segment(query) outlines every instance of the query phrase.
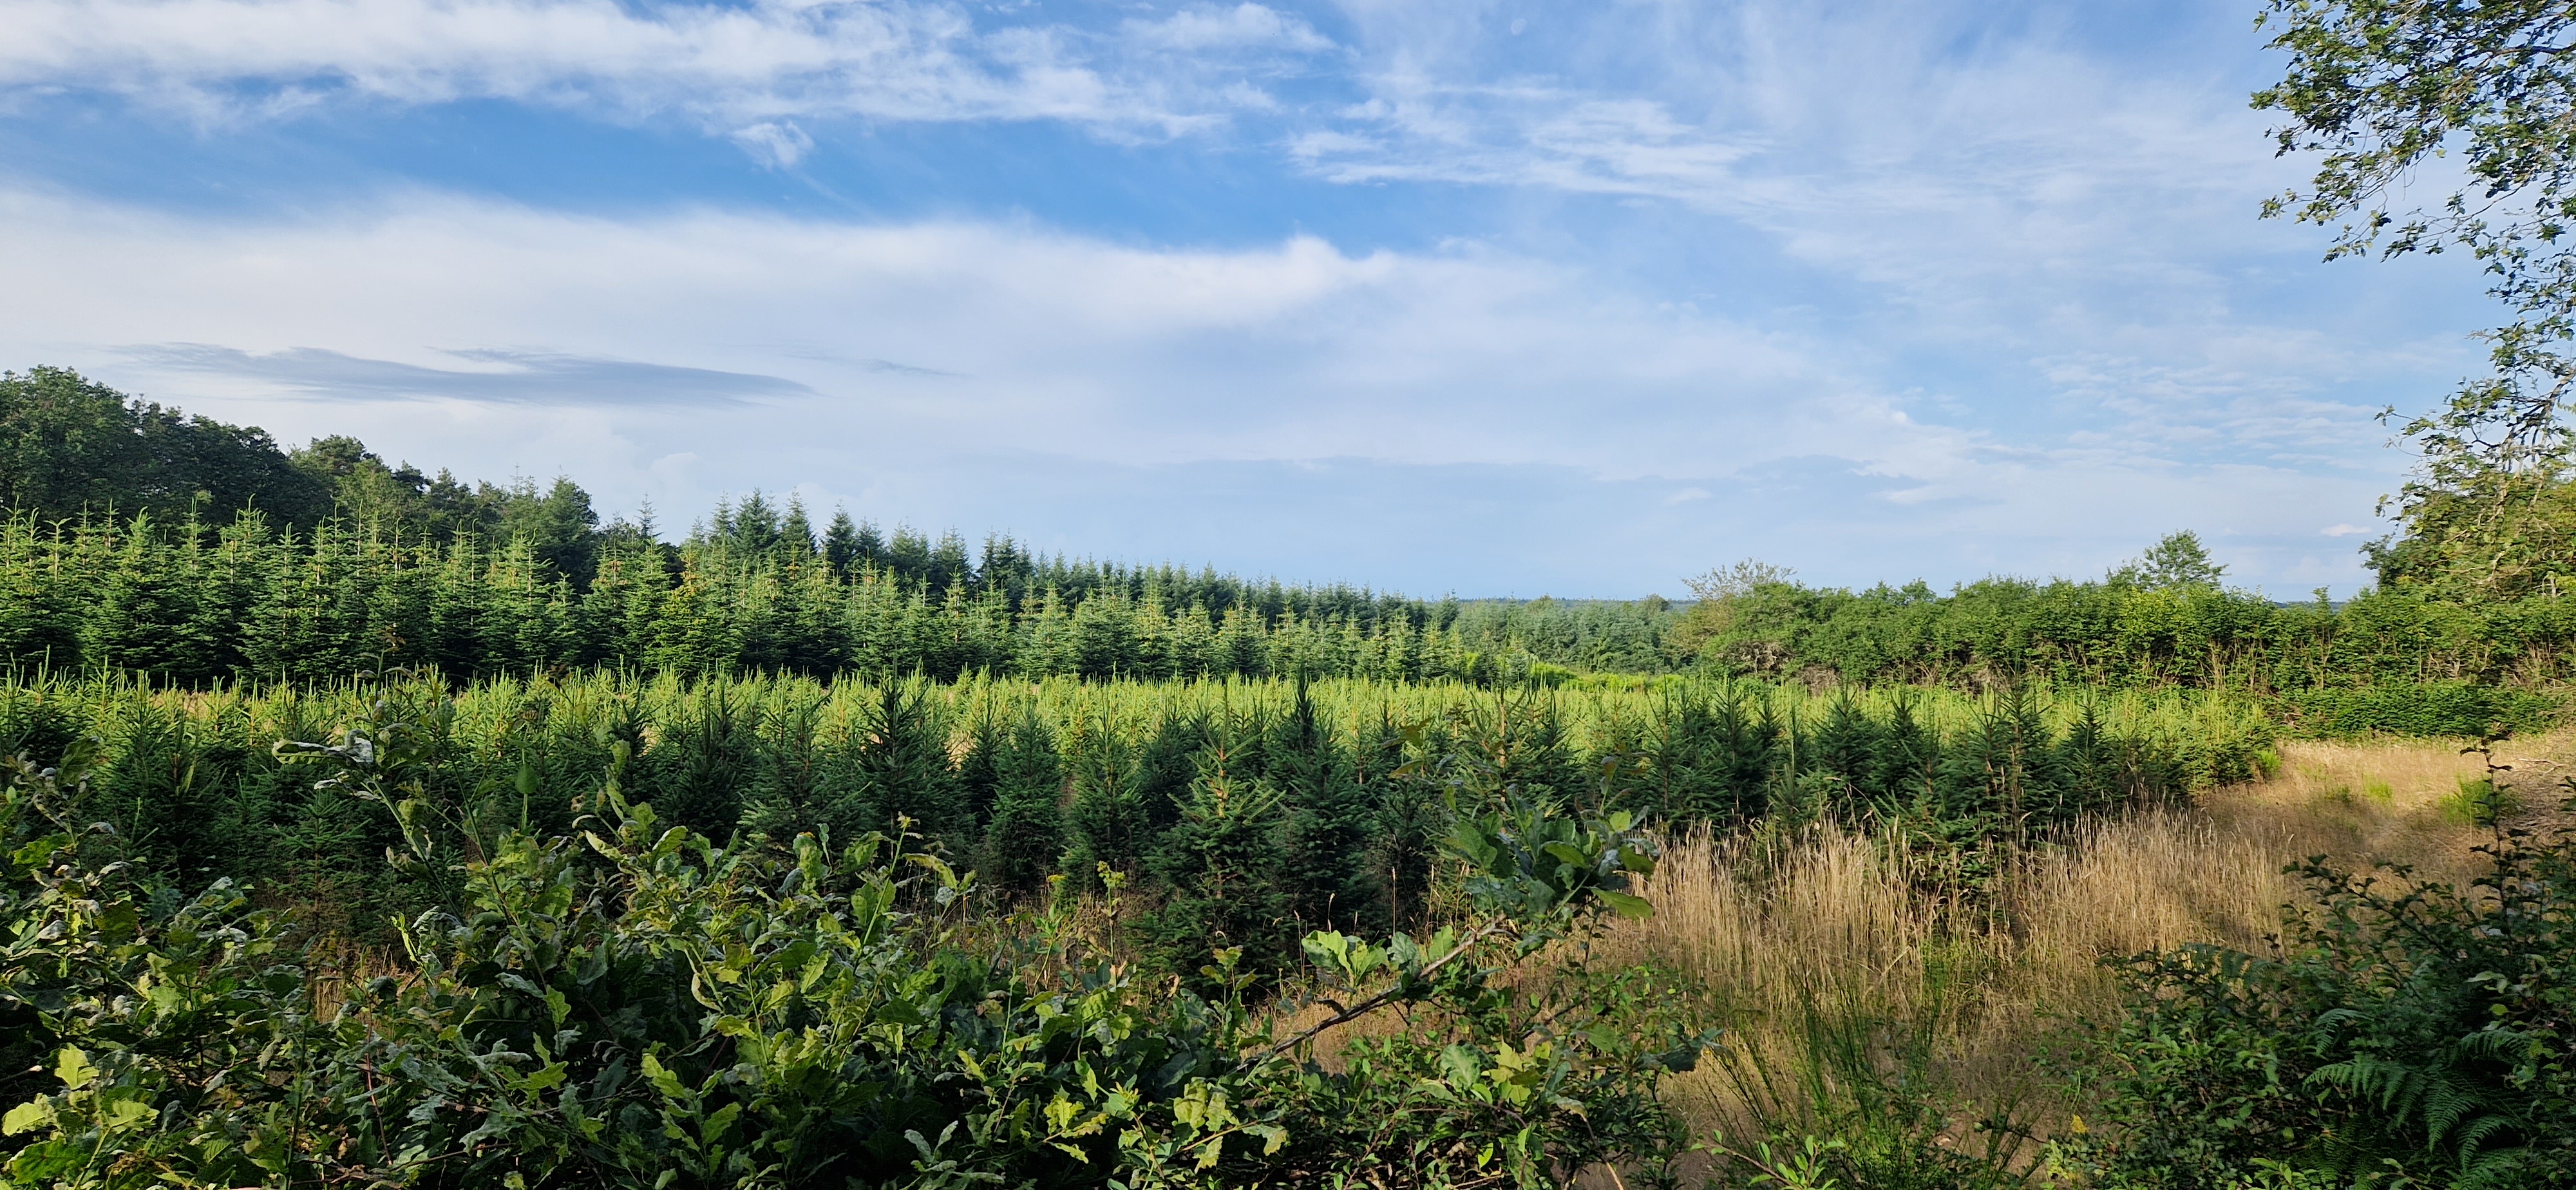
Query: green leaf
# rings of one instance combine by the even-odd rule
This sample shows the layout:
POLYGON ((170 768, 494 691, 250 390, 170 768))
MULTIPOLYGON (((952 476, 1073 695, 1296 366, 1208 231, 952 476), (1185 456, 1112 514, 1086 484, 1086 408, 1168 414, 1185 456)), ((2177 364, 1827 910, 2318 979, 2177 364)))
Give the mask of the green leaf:
POLYGON ((98 1071, 89 1061, 85 1053, 77 1048, 66 1048, 58 1053, 57 1076, 68 1088, 84 1088, 97 1078, 98 1071))
POLYGON ((722 1140, 729 1132, 743 1110, 740 1103, 729 1103, 708 1116, 701 1132, 704 1143, 713 1144, 722 1140))
POLYGON ((1651 918, 1655 912, 1654 906, 1644 899, 1630 894, 1598 888, 1595 893, 1621 916, 1641 920, 1651 918))
POLYGON ((41 868, 58 851, 71 845, 73 841, 71 835, 55 834, 36 839, 19 848, 12 856, 13 863, 26 868, 41 868))
POLYGON ((1451 1086, 1464 1090, 1473 1090, 1481 1083, 1484 1068, 1481 1056, 1473 1049, 1462 1044, 1453 1043, 1442 1050, 1439 1061, 1444 1078, 1451 1086))
POLYGON ((13 1136, 49 1126, 54 1122, 55 1114, 53 1107, 47 1100, 39 1099, 12 1107, 0 1120, 0 1134, 13 1136))
POLYGON ((670 1071, 650 1052, 643 1056, 641 1065, 651 1085, 663 1096, 675 1099, 688 1098, 688 1093, 676 1075, 670 1071))

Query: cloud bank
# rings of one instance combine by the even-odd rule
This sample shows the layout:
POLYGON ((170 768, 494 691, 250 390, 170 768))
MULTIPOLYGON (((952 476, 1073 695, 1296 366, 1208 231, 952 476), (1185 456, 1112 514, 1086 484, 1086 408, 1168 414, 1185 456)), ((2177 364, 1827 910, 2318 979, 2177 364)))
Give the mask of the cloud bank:
POLYGON ((0 294, 0 350, 13 360, 80 363, 122 383, 294 435, 348 430, 425 461, 582 476, 612 501, 687 510, 759 484, 926 525, 1014 528, 1051 545, 1469 592, 1633 594, 1731 557, 1762 554, 1828 582, 2096 571, 2172 528, 2199 528, 2236 574, 2294 593, 2363 578, 2351 547, 2404 467, 2369 413, 2424 403, 2477 365, 2473 262, 2320 269, 2314 237, 2252 216, 2301 166, 2272 159, 2243 97, 2271 69, 2230 2, 2082 7, 1848 0, 1535 8, 1504 3, 967 4, 768 0, 732 4, 547 0, 0 0, 0 134, 72 162, 108 155, 82 138, 121 133, 210 174, 201 190, 131 194, 62 167, 0 165, 0 266, 33 282, 0 294), (255 146, 325 188, 221 171, 233 145, 255 146), (295 194, 250 216, 214 200, 233 185, 295 194), (707 143, 737 176, 693 191, 707 143))
MULTIPOLYGON (((232 222, 116 210, 19 193, 0 197, 0 217, 29 233, 0 246, 0 268, 57 282, 0 296, 1 349, 20 359, 113 358, 96 372, 157 397, 302 437, 348 430, 429 461, 544 475, 570 468, 617 506, 697 510, 725 492, 799 481, 806 496, 922 523, 1014 527, 1050 543, 1266 567, 1265 540, 1328 532, 1379 581, 1418 590, 1643 591, 1702 558, 1750 552, 1795 559, 1815 577, 1850 581, 1994 566, 2079 563, 2186 523, 2251 544, 2296 540, 2272 572, 2317 564, 2316 527, 2369 498, 2371 480, 2272 464, 2207 464, 2143 443, 2047 446, 1945 423, 1938 407, 1840 366, 1835 345, 1636 301, 1612 278, 1496 250, 1350 254, 1309 236, 1244 251, 1165 251, 989 223, 850 225, 705 212, 613 220, 427 195, 305 222, 232 222), (1380 491, 1399 504, 1317 522, 1315 508, 1349 503, 1327 491, 1380 491), (1810 557, 1820 534, 1858 555, 1841 569, 1810 557), (1086 542, 1075 529, 1106 520, 1121 528, 1086 542)), ((2318 402, 2317 417, 2340 428, 2363 423, 2365 411, 2318 402)))

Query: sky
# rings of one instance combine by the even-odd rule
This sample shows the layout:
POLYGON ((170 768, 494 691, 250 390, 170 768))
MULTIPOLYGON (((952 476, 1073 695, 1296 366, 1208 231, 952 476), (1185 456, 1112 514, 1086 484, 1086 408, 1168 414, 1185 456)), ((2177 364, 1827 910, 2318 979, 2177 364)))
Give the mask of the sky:
POLYGON ((2197 531, 2234 581, 2289 599, 2368 582, 2359 551, 2412 460, 2374 415, 2430 407, 2483 361, 2470 333, 2494 317, 2468 260, 2321 261, 2328 232, 2258 215, 2314 165, 2277 157, 2247 96, 2281 72, 2247 1, 1587 3, 912 3, 907 0, 0 0, 0 367, 69 366, 126 391, 301 442, 349 432, 387 458, 494 482, 570 474, 612 515, 651 509, 666 534, 755 489, 892 526, 1013 535, 1038 549, 1440 596, 1679 596, 1684 576, 1753 556, 1825 585, 2096 575, 2173 530, 2197 531))

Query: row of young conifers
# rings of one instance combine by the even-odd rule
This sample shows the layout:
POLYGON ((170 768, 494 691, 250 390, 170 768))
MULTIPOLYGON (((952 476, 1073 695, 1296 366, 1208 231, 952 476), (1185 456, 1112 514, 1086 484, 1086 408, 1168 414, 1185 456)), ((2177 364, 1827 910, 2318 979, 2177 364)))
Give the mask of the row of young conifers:
POLYGON ((1434 865, 1464 763, 1530 795, 1627 810, 1652 823, 1733 828, 1827 820, 1898 824, 1973 880, 1987 851, 2123 805, 2173 801, 2266 764, 2272 729, 2257 704, 2236 696, 2178 691, 2109 694, 2022 688, 1982 698, 1928 688, 1832 692, 1746 682, 1678 683, 1654 690, 1489 691, 1463 686, 1327 682, 1082 683, 1075 680, 833 683, 786 677, 689 680, 594 673, 476 683, 451 696, 432 674, 303 687, 169 689, 130 679, 31 677, 0 683, 0 753, 47 758, 93 749, 84 812, 115 825, 141 865, 193 883, 222 875, 344 910, 362 935, 407 907, 405 878, 381 862, 398 829, 386 812, 277 757, 280 741, 326 742, 382 699, 416 725, 422 796, 488 839, 507 827, 555 834, 616 769, 625 795, 709 837, 911 830, 976 871, 997 896, 1027 896, 1061 875, 1085 889, 1111 871, 1158 910, 1143 932, 1173 971, 1195 972, 1212 940, 1245 947, 1255 968, 1285 960, 1302 928, 1382 929, 1436 915, 1434 865))
POLYGON ((1971 685, 2032 678, 2110 686, 2230 687, 2261 694, 2314 730, 2474 734, 2497 719, 2535 721, 2550 684, 2576 671, 2576 608, 2551 597, 2463 606, 2400 590, 2372 591, 2345 604, 2290 603, 2202 582, 2160 588, 2117 576, 2092 582, 1987 579, 1941 595, 1920 584, 1848 592, 1766 580, 1695 602, 1420 601, 1345 587, 1298 587, 1182 570, 1035 559, 999 538, 970 566, 960 546, 942 568, 882 550, 840 549, 800 528, 720 507, 715 523, 674 546, 633 528, 596 536, 574 562, 559 562, 533 537, 430 536, 395 525, 325 519, 299 531, 248 513, 222 524, 145 516, 0 519, 0 656, 62 668, 122 668, 173 681, 321 681, 386 664, 439 666, 456 677, 599 665, 685 673, 923 674, 945 680, 972 673, 1145 679, 1287 676, 1551 684, 1588 674, 1686 673, 1821 681, 1971 685))
POLYGON ((610 540, 580 576, 556 571, 524 537, 488 545, 467 537, 446 544, 329 520, 301 535, 248 514, 220 528, 189 522, 0 520, 0 657, 146 672, 188 683, 236 677, 318 682, 382 664, 436 664, 460 676, 603 664, 694 674, 767 669, 809 674, 922 672, 942 679, 975 672, 1150 678, 1308 674, 1395 679, 1528 677, 1533 661, 1461 633, 1459 610, 1344 588, 1253 584, 1180 570, 1054 565, 1065 584, 1031 588, 1020 574, 909 575, 864 559, 837 561, 806 542, 705 537, 680 548, 631 535, 610 540))

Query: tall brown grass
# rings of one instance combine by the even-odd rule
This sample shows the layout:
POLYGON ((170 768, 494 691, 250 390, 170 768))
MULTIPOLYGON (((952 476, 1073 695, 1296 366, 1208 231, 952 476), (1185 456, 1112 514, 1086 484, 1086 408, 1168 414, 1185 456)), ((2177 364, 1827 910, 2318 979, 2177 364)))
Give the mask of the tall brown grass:
MULTIPOLYGON (((1654 963, 1686 975, 1711 1023, 1729 1030, 1720 1052, 1668 1086, 1684 1118, 1739 1153, 1770 1137, 1824 1136, 1983 1162, 1988 1170, 2029 1172, 2037 1145, 2084 1109, 2042 1055, 2121 1012, 2119 981, 2108 960, 2205 941, 2259 952, 2306 895, 2287 866, 2316 854, 2352 870, 2383 862, 2409 865, 2417 877, 2465 884, 2485 862, 2472 849, 2493 835, 2452 813, 2462 782, 2487 775, 2484 759, 2445 741, 2286 742, 2275 777, 2213 790, 2194 805, 2096 821, 2021 854, 1973 894, 1910 862, 1898 840, 1832 827, 1724 838, 1702 832, 1672 840, 1642 893, 1658 910, 1649 920, 1619 922, 1592 943, 1599 960, 1654 963)), ((2499 747, 2526 826, 2554 816, 2576 735, 2499 747)), ((1392 1018, 1336 1029, 1322 1053, 1360 1034, 1406 1027, 1392 1018)), ((1968 1184, 1896 1177, 1889 1185, 1968 1184)), ((1320 1010, 1285 1013, 1295 1025, 1320 1010)), ((1615 1185, 1606 1173, 1582 1184, 1615 1185)))
MULTIPOLYGON (((1614 958, 1655 961, 1691 977, 1730 1036, 1724 1054, 1673 1084, 1678 1108, 1736 1143, 1832 1127, 1832 1116, 1903 1111, 1889 1096, 1940 1105, 1921 1142, 2005 1156, 2065 1121, 2070 1108, 2035 1057, 2080 1020, 2108 1021, 2118 1009, 2118 986, 2104 960, 2201 941, 2259 949, 2304 894, 2284 866, 2319 853, 2348 866, 2399 861, 2428 878, 2465 882, 2482 862, 2471 849, 2490 834, 2443 812, 2463 780, 2485 774, 2482 759, 2443 742, 2335 743, 2290 741, 2275 779, 2213 791, 2198 806, 2096 822, 2022 856, 1974 897, 1912 867, 1893 842, 1826 826, 1795 836, 1721 840, 1700 833, 1674 842, 1644 891, 1658 913, 1617 926, 1599 944, 1614 958)), ((2502 749, 2526 808, 2547 805, 2566 739, 2502 749)))

